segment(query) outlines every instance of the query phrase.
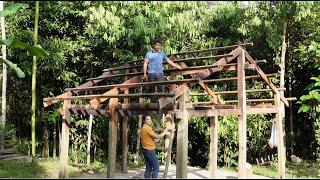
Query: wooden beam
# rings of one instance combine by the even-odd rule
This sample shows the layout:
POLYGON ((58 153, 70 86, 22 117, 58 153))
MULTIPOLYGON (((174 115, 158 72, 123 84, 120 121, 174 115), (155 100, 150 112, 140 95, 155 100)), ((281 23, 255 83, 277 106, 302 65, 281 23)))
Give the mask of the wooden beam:
MULTIPOLYGON (((97 86, 85 88, 67 88, 66 91, 70 91, 79 90, 77 91, 86 90, 98 90, 105 89, 120 88, 124 88, 141 87, 155 86, 162 85, 166 85, 177 84, 188 83, 197 80, 191 79, 186 79, 182 80, 173 80, 163 81, 149 82, 145 82, 121 84, 115 84, 109 85, 97 86)), ((121 94, 123 97, 127 97, 125 95, 121 94)))
MULTIPOLYGON (((109 72, 105 72, 101 75, 97 77, 100 78, 96 80, 92 80, 88 81, 85 83, 79 86, 79 88, 89 87, 94 85, 101 81, 105 78, 115 73, 118 73, 118 71, 113 71, 109 72)), ((55 100, 51 101, 43 101, 44 108, 45 107, 47 107, 60 101, 58 100, 55 100)), ((62 97, 67 97, 73 94, 70 93, 72 92, 66 92, 58 96, 55 96, 59 98, 62 97)), ((130 66, 127 64, 125 64, 120 67, 123 67, 130 66)), ((77 92, 76 90, 75 93, 77 92)))
MULTIPOLYGON (((165 75, 170 75, 171 72, 173 72, 177 74, 178 75, 185 75, 199 73, 203 70, 207 70, 215 67, 217 69, 214 71, 235 71, 236 69, 236 64, 234 63, 230 64, 219 65, 212 64, 214 65, 200 66, 189 67, 181 70, 177 69, 167 69, 163 71, 165 75)), ((116 74, 103 78, 105 77, 99 77, 89 78, 86 80, 98 80, 110 78, 119 77, 131 77, 141 75, 143 75, 143 72, 134 72, 132 73, 116 74)), ((246 64, 245 68, 248 69, 254 69, 254 65, 247 63, 246 64)), ((260 60, 256 62, 259 63, 265 63, 266 61, 264 60, 260 60)))
MULTIPOLYGON (((91 100, 90 103, 92 107, 96 108, 99 104, 100 103, 101 103, 107 100, 109 98, 98 98, 91 100)), ((138 77, 134 77, 122 83, 123 84, 127 84, 139 82, 141 81, 141 77, 137 76, 138 77)), ((110 90, 103 94, 104 95, 111 95, 118 94, 119 92, 118 88, 114 88, 110 90)), ((125 90, 124 88, 120 88, 120 90, 124 91, 125 90)))
POLYGON ((188 156, 188 121, 189 117, 186 103, 189 103, 188 88, 186 88, 183 93, 179 100, 179 110, 181 114, 181 118, 178 124, 177 139, 177 147, 176 174, 176 178, 187 178, 187 174, 188 156))
MULTIPOLYGON (((246 93, 264 92, 268 92, 273 90, 269 89, 249 89, 251 90, 246 90, 246 93)), ((237 91, 215 91, 215 94, 236 94, 239 92, 237 91)), ((189 96, 200 96, 209 95, 209 94, 205 92, 203 93, 190 93, 189 96)), ((282 90, 283 91, 287 89, 283 88, 278 88, 278 90, 282 90)))
MULTIPOLYGON (((195 86, 198 83, 190 83, 189 85, 185 83, 185 84, 180 85, 179 87, 170 92, 175 94, 175 96, 171 98, 162 98, 159 100, 160 108, 161 109, 168 105, 168 104, 172 102, 181 95, 184 91, 184 89, 195 86)), ((224 58, 221 59, 216 62, 215 65, 224 65, 230 62, 240 54, 242 48, 240 46, 231 53, 233 55, 232 57, 224 58)), ((202 80, 208 77, 213 73, 216 72, 215 68, 213 68, 209 70, 208 69, 204 70, 200 73, 193 77, 192 79, 195 79, 202 80)))
POLYGON ((210 178, 215 178, 217 175, 217 163, 218 157, 217 159, 218 151, 218 117, 216 114, 214 117, 210 117, 210 155, 209 153, 210 167, 209 172, 210 178))
MULTIPOLYGON (((247 102, 274 102, 274 99, 247 99, 247 102)), ((207 105, 212 104, 213 106, 213 103, 211 102, 196 102, 193 104, 209 104, 207 105)), ((239 101, 237 100, 227 100, 224 102, 229 103, 236 103, 239 101)), ((297 99, 296 97, 292 97, 290 98, 286 98, 286 100, 291 101, 296 101, 297 99)))
POLYGON ((166 179, 167 177, 169 167, 171 163, 171 159, 172 149, 173 142, 175 131, 174 114, 170 115, 172 116, 172 120, 167 120, 166 125, 166 127, 170 128, 173 131, 171 131, 169 136, 165 143, 165 148, 169 150, 167 151, 166 154, 165 168, 163 178, 166 179))
POLYGON ((285 177, 285 173, 286 155, 286 148, 284 144, 284 134, 283 123, 282 121, 284 120, 282 115, 281 114, 281 107, 280 98, 281 96, 279 92, 278 91, 275 95, 275 107, 277 108, 276 119, 277 138, 277 142, 278 158, 278 178, 284 179, 285 177))
MULTIPOLYGON (((232 77, 234 78, 224 78, 214 79, 204 80, 204 82, 208 83, 215 82, 230 81, 238 80, 237 79, 237 77, 232 77)), ((251 76, 246 76, 245 80, 246 78, 246 80, 250 79, 254 79, 261 78, 261 76, 259 75, 255 75, 251 76)), ((273 73, 275 74, 266 74, 268 78, 269 77, 275 77, 279 75, 278 73, 273 73)))
MULTIPOLYGON (((139 115, 138 125, 137 136, 136 152, 135 159, 135 164, 138 165, 139 161, 139 157, 140 141, 140 131, 142 126, 143 116, 141 115, 139 115)), ((143 103, 143 98, 139 98, 139 103, 143 103)), ((142 88, 141 91, 142 93, 142 88)))
MULTIPOLYGON (((199 80, 199 85, 204 89, 205 89, 206 92, 212 96, 214 104, 218 104, 218 100, 220 104, 221 104, 225 103, 219 98, 218 97, 213 90, 212 91, 210 87, 209 89, 209 86, 203 82, 203 80, 201 80, 200 82, 199 80)), ((185 63, 181 62, 183 63, 180 63, 180 66, 184 68, 188 67, 185 63)), ((191 77, 193 77, 197 74, 191 74, 191 77)), ((169 89, 172 90, 174 89, 169 89)))
MULTIPOLYGON (((255 62, 249 54, 250 53, 246 52, 245 53, 246 58, 250 63, 255 65, 255 68, 258 73, 262 78, 269 86, 273 91, 275 93, 279 92, 277 90, 277 89, 273 83, 269 81, 266 75, 261 69, 255 62)), ((283 103, 288 107, 289 105, 288 101, 286 100, 284 96, 281 96, 280 98, 283 103)))
POLYGON ((107 178, 113 178, 115 177, 116 167, 117 141, 117 132, 118 122, 119 120, 118 113, 115 109, 116 104, 118 103, 118 99, 116 98, 111 98, 109 101, 109 109, 111 112, 111 117, 109 121, 109 131, 108 150, 108 154, 107 173, 107 178))
MULTIPOLYGON (((219 47, 212 48, 199 50, 191 51, 182 52, 173 54, 169 54, 168 57, 171 56, 182 55, 186 54, 190 54, 202 52, 213 51, 223 50, 234 49, 240 46, 243 47, 248 47, 253 46, 253 43, 244 43, 240 44, 234 45, 229 46, 219 47)), ((130 64, 139 62, 143 62, 144 60, 142 59, 140 60, 132 61, 128 61, 120 63, 121 64, 130 63, 130 64)))
POLYGON ((246 92, 245 73, 245 67, 244 69, 245 63, 245 52, 243 49, 238 57, 237 62, 237 75, 238 79, 237 83, 238 97, 238 106, 240 114, 239 113, 238 120, 238 128, 239 146, 238 167, 238 178, 242 178, 240 179, 246 178, 247 173, 246 172, 246 161, 247 145, 246 147, 247 141, 247 131, 246 126, 247 114, 246 109, 247 111, 246 102, 246 92))
POLYGON ((60 98, 58 97, 44 98, 45 101, 60 100, 69 100, 84 99, 88 99, 105 98, 123 98, 146 97, 173 97, 174 95, 175 94, 163 93, 146 93, 144 94, 122 94, 104 95, 99 94, 95 95, 82 95, 78 96, 60 97, 60 98))
MULTIPOLYGON (((122 168, 122 172, 126 173, 127 171, 128 153, 128 126, 129 116, 124 116, 122 119, 122 168)), ((129 94, 129 90, 128 88, 124 90, 124 94, 128 95, 129 94)), ((122 101, 127 104, 129 103, 129 98, 126 98, 122 101)), ((129 70, 126 70, 127 73, 129 73, 129 70)), ((127 80, 127 78, 124 79, 127 80)))
MULTIPOLYGON (((181 62, 196 61, 194 60, 198 61, 212 59, 218 59, 233 56, 229 54, 224 54, 222 55, 208 56, 192 58, 178 59, 177 59, 172 56, 168 58, 176 63, 181 62)), ((143 65, 133 65, 135 66, 122 67, 118 67, 114 68, 105 69, 102 71, 108 71, 123 70, 137 68, 143 68, 143 65)), ((165 64, 167 64, 167 62, 162 63, 165 64)))
MULTIPOLYGON (((213 117, 217 114, 219 116, 223 116, 228 115, 226 116, 233 115, 239 115, 240 113, 239 109, 204 109, 200 110, 188 110, 189 116, 190 117, 213 117)), ((264 107, 259 108, 249 107, 251 108, 247 108, 247 114, 273 114, 277 112, 276 108, 264 107)), ((176 112, 177 119, 178 118, 182 117, 181 116, 179 112, 176 112)))
MULTIPOLYGON (((68 164, 68 157, 69 141, 69 137, 70 119, 70 115, 69 111, 65 111, 63 115, 61 133, 61 142, 60 147, 61 145, 60 151, 61 149, 60 156, 59 177, 60 178, 68 178, 68 174, 67 170, 68 164)), ((66 109, 70 106, 71 102, 69 101, 64 101, 64 103, 63 107, 66 109)))

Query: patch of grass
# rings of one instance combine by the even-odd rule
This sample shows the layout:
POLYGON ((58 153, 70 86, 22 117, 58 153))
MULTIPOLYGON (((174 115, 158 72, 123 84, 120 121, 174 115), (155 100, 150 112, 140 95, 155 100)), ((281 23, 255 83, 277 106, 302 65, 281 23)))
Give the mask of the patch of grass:
POLYGON ((45 168, 37 163, 31 162, 25 162, 12 160, 8 160, 6 161, 0 161, 0 178, 43 178, 47 176, 47 173, 45 168))
MULTIPOLYGON (((287 162, 286 167, 286 178, 320 178, 320 166, 313 162, 309 163, 306 162, 298 164, 290 162, 287 162)), ((277 165, 275 162, 275 164, 268 166, 253 166, 253 172, 254 174, 266 176, 276 178, 277 176, 277 165)))
MULTIPOLYGON (((2 161, 0 159, 0 178, 58 178, 59 170, 59 161, 58 159, 52 160, 54 159, 48 159, 44 161, 32 162, 28 162, 12 160, 2 161)), ((77 167, 71 166, 69 165, 67 171, 68 169, 68 174, 70 177, 79 176, 83 173, 83 170, 77 167)))

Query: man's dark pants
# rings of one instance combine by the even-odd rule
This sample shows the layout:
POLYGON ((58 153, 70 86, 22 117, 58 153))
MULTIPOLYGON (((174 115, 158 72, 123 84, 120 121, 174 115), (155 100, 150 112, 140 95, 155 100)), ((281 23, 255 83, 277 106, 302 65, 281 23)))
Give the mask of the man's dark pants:
MULTIPOLYGON (((149 73, 148 76, 148 82, 160 81, 164 81, 165 80, 164 75, 164 73, 149 73)), ((165 89, 165 86, 163 85, 159 85, 157 86, 153 86, 149 88, 149 93, 154 93, 158 92, 160 93, 164 93, 165 89)), ((151 102, 153 103, 157 102, 157 98, 151 98, 151 102)))
POLYGON ((145 160, 146 166, 145 175, 144 173, 144 178, 158 178, 159 166, 159 165, 155 150, 149 150, 143 149, 143 153, 145 160))

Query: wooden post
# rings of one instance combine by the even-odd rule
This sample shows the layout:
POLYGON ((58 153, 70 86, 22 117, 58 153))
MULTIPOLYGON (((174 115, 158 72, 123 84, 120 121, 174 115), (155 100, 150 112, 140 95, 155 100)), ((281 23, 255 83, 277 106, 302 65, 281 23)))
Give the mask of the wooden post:
MULTIPOLYGON (((127 116, 126 116, 122 118, 122 163, 121 167, 122 172, 127 172, 127 165, 128 147, 128 121, 129 117, 127 116)), ((124 98, 124 103, 128 104, 129 102, 129 98, 124 98)), ((129 94, 129 88, 127 88, 126 90, 125 88, 124 94, 129 94)), ((129 73, 129 70, 127 70, 126 73, 129 73)), ((127 79, 128 78, 125 78, 125 82, 127 79)))
POLYGON ((218 145, 218 118, 217 113, 214 117, 210 117, 210 156, 209 154, 210 166, 209 171, 210 178, 215 178, 217 174, 217 163, 218 145))
POLYGON ((93 115, 90 115, 88 129, 88 133, 87 137, 88 135, 87 146, 87 163, 89 166, 90 162, 90 153, 91 137, 92 125, 93 119, 93 115))
MULTIPOLYGON (((137 132, 137 138, 136 151, 135 160, 135 164, 138 165, 139 161, 139 157, 140 141, 140 131, 142 124, 143 119, 143 115, 139 115, 138 127, 137 132)), ((139 98, 139 103, 143 103, 143 98, 139 98)), ((140 87, 140 92, 142 95, 143 91, 143 87, 140 87)))
POLYGON ((61 142, 60 147, 61 145, 60 160, 60 165, 59 174, 59 178, 67 178, 68 176, 67 172, 68 160, 68 155, 69 141, 69 137, 70 119, 70 114, 68 110, 68 108, 71 104, 71 101, 69 100, 65 100, 64 103, 64 109, 66 109, 64 113, 62 123, 61 138, 61 142))
POLYGON ((186 107, 186 103, 189 103, 189 88, 185 88, 184 93, 180 96, 179 103, 179 109, 181 116, 181 118, 178 124, 177 141, 177 149, 176 178, 187 178, 187 174, 188 156, 188 112, 186 107))
POLYGON ((109 106, 111 111, 111 117, 109 121, 109 132, 108 149, 108 153, 107 178, 112 178, 115 176, 116 166, 116 157, 117 139, 117 130, 119 118, 118 113, 115 109, 115 105, 116 106, 118 102, 118 98, 110 98, 109 102, 109 106))
POLYGON ((245 65, 245 52, 242 48, 241 54, 238 57, 237 62, 238 60, 237 69, 237 73, 238 81, 237 79, 238 100, 238 107, 240 111, 240 116, 239 114, 238 118, 239 131, 238 129, 239 136, 238 134, 239 140, 239 147, 238 168, 238 177, 241 178, 246 178, 246 126, 246 117, 247 119, 246 105, 245 76, 244 63, 245 65))
POLYGON ((167 151, 167 152, 165 164, 165 169, 163 177, 165 179, 167 178, 168 170, 171 163, 172 146, 174 137, 175 130, 174 115, 172 112, 172 120, 169 124, 168 122, 166 127, 170 127, 172 131, 170 134, 169 139, 169 143, 167 147, 166 145, 167 151))
POLYGON ((278 111, 276 114, 276 123, 277 135, 277 139, 278 161, 278 178, 280 178, 284 179, 285 177, 285 172, 286 154, 286 149, 284 145, 284 138, 283 125, 283 121, 282 123, 283 118, 281 114, 281 107, 282 105, 280 99, 280 94, 278 91, 275 95, 275 106, 277 107, 278 111))

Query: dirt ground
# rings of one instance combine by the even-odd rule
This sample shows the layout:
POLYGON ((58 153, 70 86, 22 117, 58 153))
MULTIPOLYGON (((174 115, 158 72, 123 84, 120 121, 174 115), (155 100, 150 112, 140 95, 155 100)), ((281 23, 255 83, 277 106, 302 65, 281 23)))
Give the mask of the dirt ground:
MULTIPOLYGON (((142 179, 144 174, 144 168, 141 168, 137 169, 131 169, 126 173, 116 173, 115 179, 142 179)), ((209 179, 209 175, 208 170, 195 167, 192 167, 188 166, 188 171, 187 178, 190 179, 209 179)), ((218 169, 216 178, 221 179, 237 179, 237 172, 230 171, 219 169, 218 169)), ((78 177, 74 177, 71 179, 106 179, 106 174, 99 174, 97 175, 86 176, 78 177)), ((169 168, 167 179, 175 179, 176 177, 176 166, 172 164, 169 168)), ((271 179, 271 178, 263 176, 256 175, 249 173, 248 174, 248 179, 271 179)), ((159 178, 163 178, 164 168, 164 166, 160 166, 160 171, 158 175, 159 178)))

